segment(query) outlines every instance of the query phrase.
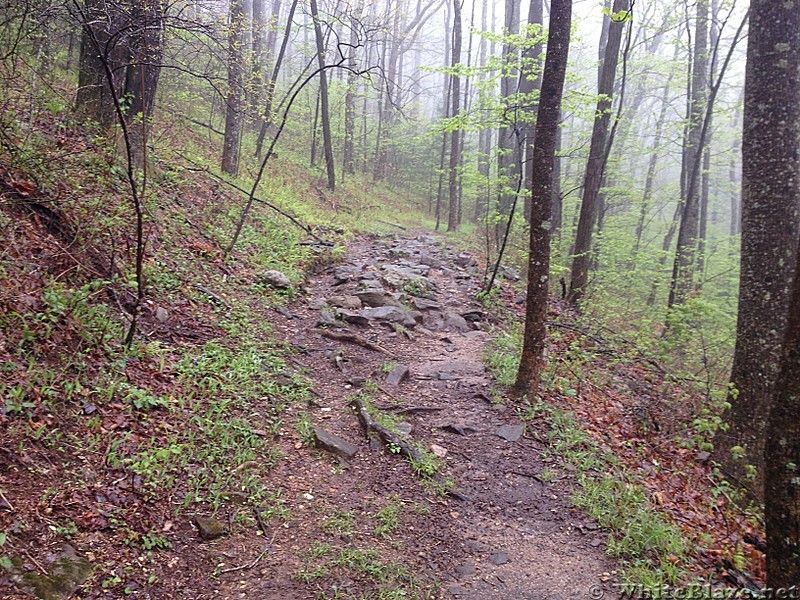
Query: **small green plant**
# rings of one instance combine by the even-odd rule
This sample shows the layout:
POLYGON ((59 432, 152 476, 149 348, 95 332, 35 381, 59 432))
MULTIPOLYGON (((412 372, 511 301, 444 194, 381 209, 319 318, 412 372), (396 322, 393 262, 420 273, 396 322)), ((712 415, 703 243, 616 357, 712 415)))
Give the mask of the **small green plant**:
POLYGON ((375 514, 375 519, 378 523, 374 529, 375 533, 378 537, 385 537, 395 532, 399 526, 399 516, 403 506, 399 498, 396 494, 392 494, 388 499, 387 505, 375 514))
POLYGON ((327 533, 335 533, 351 535, 356 525, 356 517, 353 512, 336 509, 333 514, 322 522, 321 529, 327 533))
POLYGON ((141 536, 141 541, 142 547, 146 550, 161 550, 171 548, 172 544, 166 537, 157 533, 151 532, 141 536))

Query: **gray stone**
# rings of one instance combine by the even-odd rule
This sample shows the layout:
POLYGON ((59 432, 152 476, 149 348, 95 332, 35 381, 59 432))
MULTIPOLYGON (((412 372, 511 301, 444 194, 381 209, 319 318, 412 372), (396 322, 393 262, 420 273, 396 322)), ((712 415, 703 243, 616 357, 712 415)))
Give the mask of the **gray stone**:
POLYGON ((437 302, 426 298, 414 297, 413 299, 413 303, 416 308, 421 311, 423 310, 438 309, 442 306, 437 302))
POLYGON ((443 329, 446 331, 452 331, 465 332, 471 329, 466 319, 457 313, 447 312, 443 316, 443 329))
POLYGON ((155 317, 159 322, 164 323, 169 319, 169 313, 164 307, 158 306, 155 311, 155 317))
POLYGON ((516 442, 521 438, 524 432, 524 426, 520 425, 504 425, 497 428, 495 432, 496 435, 510 442, 516 442))
POLYGON ((409 423, 405 422, 400 422, 402 423, 397 424, 396 429, 397 433, 405 437, 409 436, 413 430, 413 426, 409 423))
POLYGON ((325 430, 314 426, 313 431, 315 438, 316 446, 341 457, 348 459, 352 459, 357 452, 358 448, 349 442, 325 430))
POLYGON ((212 540, 223 536, 226 532, 226 527, 222 522, 215 518, 211 517, 207 518, 203 517, 196 517, 194 521, 198 529, 199 536, 204 540, 212 540))
POLYGON ((370 320, 364 316, 359 313, 344 309, 337 309, 336 312, 337 316, 345 322, 361 326, 367 326, 370 324, 370 320))
POLYGON ((260 283, 264 284, 277 289, 288 289, 292 287, 290 279, 282 272, 275 270, 267 270, 259 279, 260 283))
POLYGON ((407 327, 416 327, 416 321, 414 316, 402 309, 392 306, 381 306, 383 307, 367 308, 362 310, 359 314, 369 320, 382 320, 401 324, 407 327))
POLYGON ((323 310, 327 305, 326 299, 320 298, 310 298, 307 303, 308 307, 313 310, 323 310))
POLYGON ((349 310, 360 310, 362 307, 362 301, 359 297, 352 295, 343 295, 339 296, 333 296, 328 299, 328 303, 332 306, 343 308, 349 310))
POLYGON ((437 379, 444 381, 456 381, 461 379, 461 376, 452 373, 442 372, 437 372, 437 379))
POLYGON ((46 575, 34 570, 23 574, 20 578, 20 583, 22 587, 37 597, 44 600, 60 600, 70 598, 79 587, 86 582, 93 568, 91 563, 85 558, 79 556, 71 546, 67 546, 46 569, 46 575))
POLYGON ((506 564, 510 561, 508 553, 504 552, 497 552, 490 555, 488 561, 494 565, 498 566, 506 564))
POLYGON ((473 575, 477 573, 477 569, 475 565, 470 563, 467 563, 456 567, 456 576, 460 579, 473 575))
POLYGON ((392 296, 386 293, 383 289, 379 290, 375 289, 370 289, 354 293, 366 307, 391 307, 402 308, 402 304, 392 296))
POLYGON ((455 264, 461 267, 472 267, 477 266, 477 262, 472 255, 466 253, 462 253, 457 255, 454 260, 455 264))
POLYGON ((396 365, 393 369, 387 376, 386 380, 387 384, 394 386, 398 385, 404 380, 409 377, 409 368, 404 365, 396 365))

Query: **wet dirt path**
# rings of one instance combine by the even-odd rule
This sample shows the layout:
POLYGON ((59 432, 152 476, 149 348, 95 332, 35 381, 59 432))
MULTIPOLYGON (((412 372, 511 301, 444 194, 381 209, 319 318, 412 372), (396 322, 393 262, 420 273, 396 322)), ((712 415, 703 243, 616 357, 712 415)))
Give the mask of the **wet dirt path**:
MULTIPOLYGON (((276 321, 276 331, 300 352, 294 364, 311 378, 318 397, 307 413, 316 425, 357 447, 357 454, 335 470, 333 455, 303 448, 288 434, 286 441, 288 460, 276 474, 299 482, 288 491, 306 489, 316 502, 353 509, 394 492, 408 504, 430 497, 433 510, 424 517, 407 516, 397 536, 398 555, 408 558, 422 576, 441 582, 439 597, 485 600, 612 598, 614 566, 604 554, 605 536, 592 521, 570 507, 570 470, 553 458, 542 457, 548 443, 544 424, 523 424, 512 406, 493 401, 493 383, 482 362, 488 337, 487 313, 473 300, 481 278, 472 257, 443 249, 438 238, 425 234, 387 239, 360 238, 351 244, 345 261, 308 280, 303 297, 276 321), (453 480, 463 500, 439 497, 422 487, 406 460, 367 440, 347 402, 370 379, 380 386, 372 393, 374 404, 401 420, 399 427, 409 438, 442 455, 442 474, 453 480), (359 336, 385 351, 376 351, 321 335, 322 330, 359 336)), ((288 598, 332 597, 321 586, 304 588, 295 580, 273 576, 270 582, 241 580, 241 593, 288 598)), ((273 564, 294 562, 290 555, 315 535, 313 513, 288 532, 280 532, 273 546, 273 564)))

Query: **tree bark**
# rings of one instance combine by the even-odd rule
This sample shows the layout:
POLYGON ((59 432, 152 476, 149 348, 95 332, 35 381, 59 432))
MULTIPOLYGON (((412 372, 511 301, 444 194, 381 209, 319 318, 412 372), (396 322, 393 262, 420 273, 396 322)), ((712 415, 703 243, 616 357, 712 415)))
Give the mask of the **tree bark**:
POLYGON ((544 351, 547 337, 546 322, 548 302, 550 255, 550 245, 552 229, 552 179, 562 95, 568 57, 571 22, 571 0, 552 0, 551 4, 548 40, 538 113, 534 146, 533 167, 537 176, 533 181, 531 211, 525 332, 521 360, 514 387, 516 393, 534 395, 538 390, 541 372, 544 365, 544 351))
POLYGON ((321 116, 323 135, 323 145, 327 175, 327 186, 330 190, 334 190, 336 181, 330 119, 328 90, 324 41, 317 6, 316 0, 310 0, 311 15, 313 20, 319 72, 319 85, 321 116))
MULTIPOLYGON (((458 193, 458 168, 460 157, 460 143, 461 137, 459 128, 455 128, 451 133, 450 156, 448 173, 449 177, 449 196, 448 231, 457 231, 459 222, 458 193)), ((459 115, 461 99, 460 94, 460 78, 455 70, 459 66, 461 58, 462 33, 461 12, 461 0, 453 0, 453 40, 451 58, 451 65, 453 69, 452 80, 452 92, 451 105, 452 117, 459 115)))
POLYGON ((525 196, 525 202, 524 213, 526 220, 530 221, 531 195, 534 172, 532 164, 535 135, 535 122, 538 100, 532 97, 534 91, 538 91, 541 85, 542 74, 541 69, 543 10, 543 0, 531 0, 529 5, 528 24, 528 38, 535 37, 539 40, 531 47, 523 50, 520 74, 519 89, 523 104, 524 121, 522 122, 525 174, 525 187, 528 191, 525 196))
MULTIPOLYGON (((518 52, 516 47, 509 39, 503 42, 500 101, 503 111, 501 126, 498 130, 497 148, 498 152, 497 160, 499 188, 498 193, 498 210, 503 215, 508 215, 514 198, 514 190, 521 171, 521 150, 516 130, 515 102, 517 79, 515 73, 518 60, 518 52)), ((520 0, 505 0, 504 35, 515 35, 519 33, 520 21, 520 0)))
MULTIPOLYGON (((598 200, 605 167, 607 152, 607 142, 616 72, 625 20, 616 18, 610 23, 601 76, 598 87, 598 99, 583 186, 583 195, 578 226, 576 235, 569 296, 570 302, 577 303, 581 299, 586 290, 591 262, 592 234, 598 211, 598 200)), ((630 0, 614 0, 612 11, 614 15, 629 10, 630 0)))
MULTIPOLYGON (((741 279, 739 294, 737 336, 731 380, 738 393, 730 398, 731 408, 725 417, 730 429, 719 434, 716 441, 716 458, 733 478, 763 498, 764 452, 768 418, 774 438, 770 440, 768 470, 768 529, 772 531, 768 586, 781 579, 778 565, 789 566, 786 553, 791 548, 775 537, 779 534, 792 542, 797 553, 798 487, 788 479, 798 475, 786 472, 788 454, 795 453, 792 460, 800 464, 797 453, 797 387, 798 368, 786 372, 770 418, 770 401, 775 392, 787 323, 790 296, 796 274, 798 240, 800 236, 800 169, 798 165, 800 130, 800 15, 800 3, 754 0, 751 5, 744 106, 741 279), (774 530, 781 517, 775 513, 782 502, 788 520, 794 519, 794 528, 774 530), (745 482, 745 463, 756 466, 756 479, 750 483, 745 482), (733 460, 733 448, 745 450, 746 460, 733 460), (789 446, 776 447, 776 440, 786 439, 789 446), (788 504, 790 493, 794 493, 794 506, 788 504)), ((800 583, 797 554, 790 559, 795 562, 787 573, 795 573, 790 585, 800 583)), ((792 352, 796 352, 796 321, 794 317, 791 339, 792 352)))
POLYGON ((696 262, 700 215, 700 188, 698 184, 700 176, 699 163, 703 161, 702 134, 704 117, 707 109, 709 82, 708 77, 708 0, 698 0, 696 4, 696 21, 691 88, 691 95, 683 175, 685 194, 682 199, 683 205, 668 305, 682 304, 693 290, 696 262))
POLYGON ((238 172, 243 102, 242 96, 244 67, 243 52, 244 45, 245 17, 244 5, 242 0, 231 0, 229 12, 228 69, 228 89, 226 101, 226 116, 221 169, 225 173, 236 176, 238 172))

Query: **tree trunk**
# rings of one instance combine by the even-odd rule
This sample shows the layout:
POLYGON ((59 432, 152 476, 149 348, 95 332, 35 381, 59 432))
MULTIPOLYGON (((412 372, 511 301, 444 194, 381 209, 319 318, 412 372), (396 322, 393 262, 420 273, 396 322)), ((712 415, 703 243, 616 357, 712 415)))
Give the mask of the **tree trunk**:
MULTIPOLYGON (((601 76, 598 87, 599 99, 597 105, 583 187, 583 195, 578 226, 576 235, 569 296, 570 301, 577 303, 582 297, 586 289, 591 262, 592 234, 598 211, 598 199, 604 172, 607 153, 607 142, 616 72, 625 20, 616 18, 610 23, 601 76)), ((629 0, 615 0, 612 10, 614 15, 629 10, 629 0)))
MULTIPOLYGON (((728 399, 732 406, 726 417, 729 429, 719 434, 716 441, 716 458, 734 479, 748 487, 760 498, 764 497, 764 452, 767 421, 771 424, 767 487, 769 544, 768 585, 784 586, 777 581, 798 584, 798 503, 796 473, 787 471, 788 462, 800 463, 797 451, 797 367, 784 372, 782 385, 770 417, 770 400, 775 394, 791 292, 796 272, 798 241, 800 237, 800 174, 798 168, 800 129, 800 15, 800 3, 753 0, 751 7, 744 105, 741 279, 739 295, 737 336, 731 380, 738 393, 728 399), (756 479, 747 485, 744 479, 745 463, 756 466, 756 479), (737 461, 732 456, 734 448, 746 451, 746 459, 737 461), (781 521, 787 525, 775 528, 781 521), (785 438, 787 446, 779 446, 785 438)), ((791 353, 785 366, 796 356, 797 323, 794 317, 790 339, 791 353)))
POLYGON ((523 50, 520 74, 519 89, 523 104, 524 122, 522 123, 525 172, 525 190, 526 188, 524 213, 526 220, 530 220, 531 196, 534 173, 532 164, 535 134, 535 120, 538 102, 532 98, 533 92, 539 90, 542 76, 541 69, 543 11, 543 0, 531 0, 529 5, 528 24, 528 38, 535 36, 539 40, 531 47, 523 50), (530 25, 536 25, 535 31, 530 25))
MULTIPOLYGON (((105 61, 114 66, 118 45, 110 43, 111 36, 118 34, 115 30, 119 19, 118 11, 112 9, 107 12, 105 3, 101 0, 85 0, 81 14, 82 33, 79 63, 79 78, 75 104, 77 114, 83 118, 93 120, 106 129, 112 127, 116 118, 114 108, 113 95, 117 93, 116 84, 110 85, 104 69, 105 61)), ((116 72, 112 67, 112 73, 116 72)))
POLYGON ((310 0, 311 15, 313 20, 317 54, 319 69, 321 116, 323 135, 323 144, 328 182, 327 186, 331 191, 335 190, 335 172, 330 119, 328 90, 324 40, 318 13, 316 0, 310 0))
MULTIPOLYGON (((500 101, 503 108, 502 124, 498 131, 497 149, 498 185, 498 209, 501 214, 508 215, 514 198, 514 190, 520 174, 520 144, 516 134, 516 123, 513 117, 517 79, 515 66, 518 61, 518 51, 515 45, 508 39, 503 42, 502 58, 501 95, 500 101)), ((504 35, 515 35, 519 33, 520 21, 520 0, 505 0, 504 35)))
POLYGON ((299 0, 293 0, 288 13, 282 43, 280 49, 275 61, 270 79, 267 84, 265 90, 265 106, 262 123, 257 142, 255 156, 260 157, 263 147, 264 140, 269 129, 273 122, 272 107, 278 77, 290 38, 294 15, 299 0))
POLYGON ((694 288, 694 276, 697 265, 696 261, 700 214, 700 188, 699 184, 700 172, 699 164, 703 159, 701 133, 708 100, 708 0, 698 0, 696 4, 696 21, 691 90, 691 95, 684 166, 685 193, 679 230, 673 274, 668 305, 683 304, 694 288))
MULTIPOLYGON (((669 106, 669 100, 670 86, 673 76, 671 73, 667 79, 661 101, 661 107, 657 122, 649 161, 645 179, 645 184, 641 204, 639 218, 636 229, 636 239, 633 254, 634 261, 638 253, 640 247, 646 219, 650 206, 655 178, 656 171, 663 134, 663 131, 669 106)), ((674 60, 677 60, 678 48, 676 45, 674 60)))
MULTIPOLYGON (((459 211, 458 204, 458 167, 460 159, 460 131, 457 127, 451 134, 449 169, 449 196, 448 231, 454 231, 458 229, 458 215, 459 211)), ((461 0, 453 0, 453 40, 451 58, 451 66, 453 67, 451 109, 453 118, 460 113, 460 76, 454 71, 460 62, 461 56, 462 34, 461 11, 461 0)))
POLYGON ((242 96, 244 65, 243 56, 245 21, 245 12, 242 0, 230 0, 229 22, 228 59, 228 86, 225 127, 221 168, 224 173, 236 176, 238 172, 240 141, 242 122, 242 96))
POLYGON ((358 42, 358 36, 357 25, 360 20, 362 7, 359 1, 354 8, 350 30, 348 56, 348 66, 351 70, 347 77, 347 87, 345 97, 345 124, 343 154, 343 168, 345 174, 355 174, 355 128, 356 106, 356 96, 358 84, 358 77, 355 72, 356 64, 356 49, 358 42))
POLYGON ((529 394, 532 400, 538 390, 541 372, 544 365, 544 351, 547 337, 546 322, 548 302, 552 203, 552 178, 562 95, 568 57, 571 22, 571 0, 551 0, 551 7, 547 50, 538 111, 534 147, 533 164, 536 174, 531 192, 531 211, 525 332, 522 354, 514 388, 519 395, 529 394))

